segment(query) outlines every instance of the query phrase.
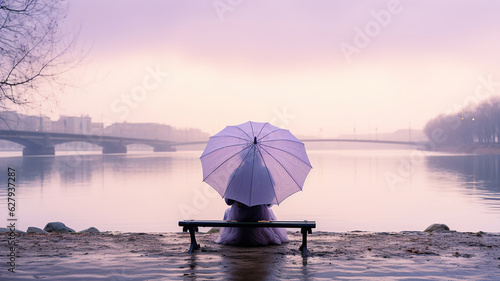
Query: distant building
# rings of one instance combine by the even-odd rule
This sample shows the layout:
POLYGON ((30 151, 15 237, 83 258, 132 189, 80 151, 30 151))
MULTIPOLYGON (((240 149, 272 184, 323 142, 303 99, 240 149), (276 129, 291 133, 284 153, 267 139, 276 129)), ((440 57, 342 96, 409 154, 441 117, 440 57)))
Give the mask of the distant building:
POLYGON ((90 134, 93 135, 103 135, 104 133, 104 124, 101 122, 97 122, 99 123, 91 123, 90 134))
POLYGON ((92 126, 92 119, 88 116, 75 117, 71 116, 66 116, 62 115, 57 121, 52 122, 52 132, 66 133, 71 134, 90 134, 92 126))
POLYGON ((107 135, 121 137, 152 139, 176 141, 208 141, 209 135, 198 129, 187 129, 183 130, 174 128, 168 125, 153 123, 129 123, 126 122, 122 123, 115 123, 105 128, 104 129, 104 134, 107 135))
POLYGON ((0 114, 0 129, 3 130, 33 131, 52 131, 52 122, 48 117, 44 116, 32 116, 28 115, 20 114, 14 111, 2 111, 0 114))
POLYGON ((1 112, 0 113, 0 129, 3 130, 18 130, 16 129, 19 125, 20 121, 20 119, 17 113, 12 111, 3 111, 1 112))
MULTIPOLYGON (((177 129, 165 124, 149 123, 115 123, 105 128, 103 123, 93 123, 89 116, 82 116, 78 117, 61 115, 57 121, 51 121, 47 116, 33 116, 21 114, 14 111, 0 111, 0 130, 37 131, 75 134, 102 135, 134 138, 166 140, 180 142, 187 142, 208 141, 209 135, 198 129, 177 129)), ((80 150, 89 149, 97 149, 92 145, 80 142, 72 142, 58 145, 58 149, 76 149, 80 150)), ((5 141, 0 142, 0 148, 5 149, 20 149, 20 145, 5 141)))
POLYGON ((167 125, 152 123, 129 123, 125 122, 123 123, 115 123, 105 128, 104 129, 104 134, 113 136, 122 137, 136 138, 155 139, 163 139, 165 140, 170 139, 173 130, 171 126, 167 125))

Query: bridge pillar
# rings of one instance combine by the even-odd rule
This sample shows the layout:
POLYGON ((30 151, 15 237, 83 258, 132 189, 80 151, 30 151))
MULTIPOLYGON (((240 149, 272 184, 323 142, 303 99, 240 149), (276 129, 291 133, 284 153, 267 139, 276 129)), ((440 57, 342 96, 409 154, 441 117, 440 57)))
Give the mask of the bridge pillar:
POLYGON ((168 151, 172 152, 176 151, 175 147, 169 146, 154 146, 154 150, 152 151, 157 152, 168 152, 168 151))
POLYGON ((112 145, 106 145, 108 146, 103 146, 102 154, 115 153, 127 153, 127 147, 123 145, 116 145, 110 146, 112 145))
POLYGON ((23 156, 42 155, 55 155, 55 147, 53 146, 27 146, 23 148, 23 156))

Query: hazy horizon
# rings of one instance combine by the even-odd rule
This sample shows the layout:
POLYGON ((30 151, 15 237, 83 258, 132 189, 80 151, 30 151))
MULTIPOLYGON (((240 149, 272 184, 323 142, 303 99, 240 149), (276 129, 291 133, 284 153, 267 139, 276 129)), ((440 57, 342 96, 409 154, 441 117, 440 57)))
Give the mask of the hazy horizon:
POLYGON ((65 75, 65 79, 79 86, 66 88, 60 93, 56 93, 60 100, 57 106, 42 109, 43 113, 52 117, 60 115, 88 115, 96 122, 146 122, 163 123, 179 128, 198 128, 213 135, 228 125, 236 125, 247 121, 268 122, 291 130, 294 134, 328 137, 349 134, 389 133, 401 129, 422 129, 426 122, 435 116, 499 93, 500 77, 498 70, 500 38, 496 36, 500 23, 497 13, 500 3, 495 1, 355 1, 234 1, 216 0, 191 2, 183 1, 116 1, 74 0, 69 2, 68 17, 61 25, 66 32, 79 32, 78 45, 88 51, 83 63, 65 75))

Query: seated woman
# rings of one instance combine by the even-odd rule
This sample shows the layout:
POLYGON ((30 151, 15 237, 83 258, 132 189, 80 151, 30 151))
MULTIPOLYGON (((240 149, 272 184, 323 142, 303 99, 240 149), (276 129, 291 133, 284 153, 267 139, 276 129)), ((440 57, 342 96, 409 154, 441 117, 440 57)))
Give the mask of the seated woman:
MULTIPOLYGON (((221 228, 218 240, 216 242, 221 244, 245 246, 255 246, 278 245, 289 240, 286 233, 286 229, 280 228, 263 227, 261 228, 247 228, 227 227, 225 228, 221 228)), ((226 203, 232 206, 227 209, 224 215, 224 220, 245 221, 255 221, 264 220, 271 221, 277 219, 271 209, 268 205, 260 205, 249 207, 239 202, 230 199, 226 199, 226 203)))

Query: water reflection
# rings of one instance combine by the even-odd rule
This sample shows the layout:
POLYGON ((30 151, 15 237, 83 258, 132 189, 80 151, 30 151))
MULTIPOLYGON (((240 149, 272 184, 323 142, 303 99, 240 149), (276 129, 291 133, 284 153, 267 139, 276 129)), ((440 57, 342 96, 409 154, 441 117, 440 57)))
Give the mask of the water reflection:
POLYGON ((287 260, 285 254, 279 252, 281 246, 253 247, 222 246, 221 249, 214 254, 209 253, 197 252, 190 254, 184 259, 187 266, 184 276, 184 280, 206 280, 210 279, 237 280, 253 280, 257 281, 266 280, 281 280, 283 272, 287 276, 299 277, 300 281, 307 278, 301 274, 307 274, 307 271, 303 271, 301 266, 295 262, 296 258, 294 256, 287 260))
MULTIPOLYGON (((49 221, 62 221, 79 229, 95 226, 100 229, 121 230, 158 231, 165 230, 165 226, 172 230, 165 221, 166 217, 175 221, 178 207, 185 193, 181 193, 176 190, 184 183, 189 186, 190 180, 196 180, 198 185, 202 183, 193 171, 198 170, 192 165, 199 164, 199 160, 191 154, 173 153, 154 153, 104 155, 98 154, 82 155, 78 154, 68 155, 25 157, 0 157, 0 169, 5 170, 9 167, 15 168, 17 185, 16 196, 22 201, 24 208, 20 208, 18 214, 23 217, 21 229, 30 226, 42 227, 49 221), (187 174, 191 177, 188 181, 187 174)), ((7 187, 0 188, 0 199, 7 197, 7 187)), ((0 200, 1 208, 7 200, 0 200)))
POLYGON ((282 268, 283 259, 275 258, 276 254, 268 251, 263 247, 247 248, 241 248, 241 251, 236 247, 232 247, 232 249, 224 254, 222 262, 226 267, 226 279, 229 280, 273 280, 272 276, 276 276, 278 269, 282 268))
POLYGON ((37 185, 29 185, 30 183, 37 182, 43 182, 48 179, 51 179, 53 176, 58 175, 64 183, 85 182, 91 181, 93 172, 98 167, 92 158, 97 156, 87 155, 85 156, 69 156, 55 157, 51 156, 29 157, 0 158, 0 167, 11 167, 15 168, 23 182, 27 187, 29 186, 33 187, 37 185))
POLYGON ((464 177, 466 182, 484 181, 485 185, 493 188, 498 191, 500 187, 499 185, 500 181, 500 155, 478 155, 456 156, 451 155, 449 156, 437 156, 428 158, 428 165, 433 169, 439 172, 452 173, 457 174, 464 177))
POLYGON ((442 156, 427 157, 427 167, 436 179, 445 180, 443 181, 451 180, 456 183, 456 187, 464 188, 471 194, 475 194, 484 200, 491 208, 500 209, 500 155, 469 155, 465 156, 452 155, 442 156))
MULTIPOLYGON (((104 171, 108 172, 125 173, 139 173, 143 175, 161 173, 169 173, 172 168, 172 157, 153 157, 149 155, 68 155, 66 156, 12 157, 6 158, 0 158, 0 167, 5 168, 10 167, 15 168, 24 183, 43 182, 57 176, 65 187, 70 187, 74 184, 92 182, 92 176, 101 175, 104 171)), ((29 185, 28 186, 34 187, 37 185, 29 185)))
MULTIPOLYGON (((295 194, 273 209, 277 217, 282 220, 317 220, 318 229, 329 231, 346 231, 356 229, 380 231, 422 230, 435 220, 452 223, 462 230, 476 230, 499 231, 498 219, 500 214, 500 156, 463 156, 427 155, 424 164, 408 168, 400 163, 409 163, 409 152, 323 151, 310 151, 310 158, 314 168, 307 179, 304 191, 295 194), (393 174, 400 177, 394 188, 390 188, 386 175, 393 174)), ((18 182, 22 188, 16 191, 16 195, 23 207, 19 209, 21 230, 30 226, 43 227, 48 221, 61 221, 78 230, 94 226, 101 230, 126 231, 180 231, 176 221, 187 219, 219 219, 227 206, 217 193, 202 180, 202 171, 199 159, 201 152, 188 152, 103 155, 99 154, 79 155, 59 155, 48 157, 0 157, 0 170, 6 171, 8 166, 16 169, 18 182)), ((0 189, 0 208, 5 208, 7 189, 4 182, 0 189)))
POLYGON ((187 263, 189 267, 188 273, 189 274, 185 275, 185 279, 187 278, 191 280, 196 280, 197 278, 196 271, 200 269, 199 266, 198 256, 197 253, 192 253, 187 260, 187 263))

